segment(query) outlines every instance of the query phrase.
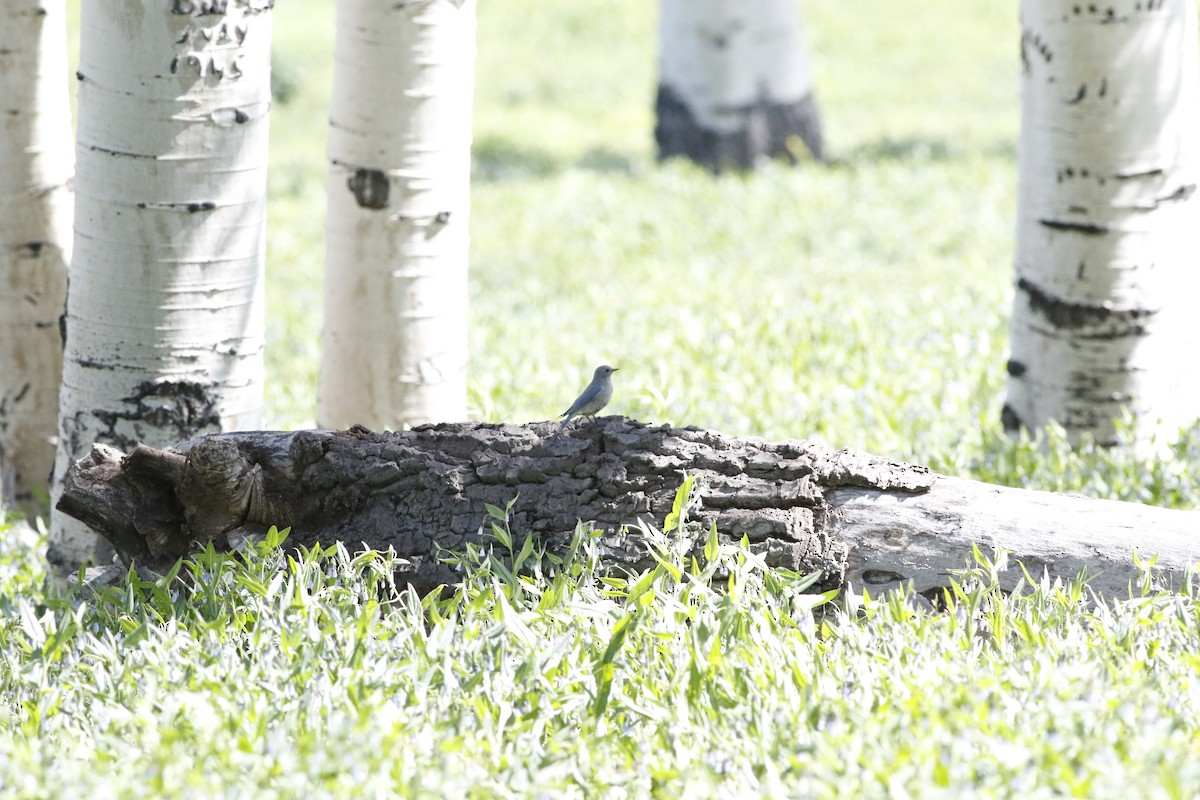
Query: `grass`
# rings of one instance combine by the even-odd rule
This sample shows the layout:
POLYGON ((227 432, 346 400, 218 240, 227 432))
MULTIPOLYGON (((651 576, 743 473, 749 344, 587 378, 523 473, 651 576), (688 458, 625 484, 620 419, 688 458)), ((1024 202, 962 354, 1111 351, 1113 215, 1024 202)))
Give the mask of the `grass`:
MULTIPOLYGON (((517 553, 502 525, 495 546, 462 555, 463 579, 446 598, 396 590, 390 555, 333 548, 288 556, 272 541, 241 557, 203 553, 180 566, 197 591, 135 578, 88 601, 32 601, 28 568, 0 594, 0 786, 8 797, 86 796, 439 797, 829 797, 964 796, 1187 797, 1200 776, 1195 719, 1200 707, 1200 598, 1194 581, 1182 595, 1154 591, 1148 579, 1131 599, 1092 607, 1082 582, 1034 585, 1007 597, 995 584, 1004 563, 981 557, 954 582, 942 612, 924 613, 898 594, 880 600, 849 595, 835 608, 801 576, 768 569, 740 547, 709 544, 693 558, 686 552, 693 538, 651 531, 658 566, 637 576, 601 578, 594 536, 581 524, 574 552, 559 561, 530 552, 518 577, 507 566, 517 553)), ((11 552, 0 551, 0 564, 11 570, 11 552)))
MULTIPOLYGON (((1082 582, 1029 585, 1007 596, 995 584, 1003 553, 966 564, 941 613, 923 613, 903 597, 813 596, 804 577, 766 570, 738 547, 684 557, 673 531, 654 535, 660 566, 639 576, 601 576, 586 526, 565 564, 529 557, 520 577, 505 565, 511 535, 500 520, 495 550, 463 553, 463 579, 446 598, 420 598, 389 585, 390 556, 339 550, 292 555, 268 545, 242 558, 203 554, 179 567, 199 590, 136 579, 88 601, 43 594, 42 536, 0 522, 0 797, 416 796, 1188 797, 1199 781, 1200 607, 1194 582, 1178 595, 1157 591, 1150 576, 1127 597, 1096 602, 1082 582)), ((1068 446, 1053 428, 1037 441, 1009 441, 1000 430, 1011 275, 1017 117, 1017 8, 998 3, 805 4, 804 15, 832 162, 714 177, 687 164, 654 162, 651 137, 655 42, 653 4, 630 0, 537 4, 529 0, 480 3, 472 208, 470 405, 475 418, 518 422, 555 416, 602 362, 620 366, 612 412, 769 438, 818 438, 989 481, 1192 509, 1200 500, 1200 435, 1194 430, 1151 454, 1068 446)), ((325 104, 330 82, 331 3, 291 0, 275 8, 277 84, 288 93, 274 111, 270 184, 268 424, 285 429, 313 425, 323 246, 325 104)))

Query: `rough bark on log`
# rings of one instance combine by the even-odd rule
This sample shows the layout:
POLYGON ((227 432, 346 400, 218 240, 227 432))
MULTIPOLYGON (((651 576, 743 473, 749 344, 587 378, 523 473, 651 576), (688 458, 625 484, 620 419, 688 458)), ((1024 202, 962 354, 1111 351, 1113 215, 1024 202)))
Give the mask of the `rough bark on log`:
MULTIPOLYGON (((826 587, 852 583, 879 591, 909 582, 919 592, 937 591, 970 559, 972 546, 1003 548, 1035 574, 1071 578, 1086 567, 1096 591, 1119 594, 1138 575, 1131 554, 1158 555, 1157 566, 1175 583, 1200 552, 1195 513, 1001 487, 935 475, 929 469, 808 442, 741 439, 694 428, 651 427, 622 417, 605 417, 554 436, 555 424, 501 425, 478 423, 441 424, 381 435, 359 427, 346 431, 254 432, 211 435, 163 451, 141 446, 127 456, 100 444, 69 471, 60 509, 95 528, 112 543, 123 560, 163 572, 178 558, 211 541, 219 547, 272 526, 292 527, 291 544, 334 543, 394 550, 411 564, 401 577, 424 590, 457 579, 438 554, 484 540, 488 504, 504 507, 512 500, 510 523, 514 536, 535 535, 552 552, 565 550, 579 519, 603 529, 602 554, 612 567, 639 568, 648 560, 636 522, 662 526, 685 470, 705 485, 700 522, 715 521, 723 541, 748 540, 770 565, 806 572, 821 570, 826 587)), ((1014 568, 1006 580, 1013 586, 1022 574, 1014 568)))

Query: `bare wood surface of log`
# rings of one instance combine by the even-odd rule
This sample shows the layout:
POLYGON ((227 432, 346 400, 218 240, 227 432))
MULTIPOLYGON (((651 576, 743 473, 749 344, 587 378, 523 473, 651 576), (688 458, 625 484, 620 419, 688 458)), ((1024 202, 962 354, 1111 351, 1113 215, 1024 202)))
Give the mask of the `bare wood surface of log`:
POLYGON ((704 484, 700 522, 716 521, 723 541, 748 540, 770 565, 823 574, 826 587, 852 582, 878 590, 909 582, 922 592, 947 585, 949 575, 969 560, 972 545, 1003 547, 1034 572, 1069 578, 1085 567, 1113 592, 1136 576, 1131 554, 1157 555, 1166 576, 1180 576, 1196 557, 1196 514, 995 486, 936 475, 925 468, 804 441, 771 443, 692 428, 653 427, 621 417, 605 417, 554 436, 555 423, 504 425, 477 423, 441 424, 381 435, 359 427, 346 431, 253 432, 212 435, 164 451, 140 446, 128 456, 101 445, 70 469, 60 508, 101 532, 124 560, 164 572, 177 558, 211 541, 221 547, 274 525, 293 528, 291 544, 344 542, 349 547, 392 548, 411 565, 400 577, 423 589, 457 579, 438 554, 486 539, 487 505, 512 506, 510 525, 515 536, 534 535, 553 553, 565 550, 579 519, 605 532, 600 542, 606 565, 636 569, 646 563, 637 521, 662 526, 685 470, 704 484))
MULTIPOLYGON (((1040 579, 1044 573, 1067 580, 1085 571, 1092 591, 1107 597, 1126 596, 1129 585, 1140 578, 1133 554, 1143 559, 1157 558, 1155 567, 1162 577, 1178 588, 1186 571, 1200 560, 1200 517, 1197 513, 1087 497, 998 486, 959 478, 939 476, 929 492, 913 496, 850 488, 834 489, 827 498, 838 511, 830 524, 829 536, 845 543, 848 555, 845 579, 874 591, 910 581, 914 590, 927 595, 947 585, 947 575, 970 558, 973 544, 989 556, 994 548, 1003 548, 1035 578, 1040 579)), ((1010 590, 1023 575, 1015 564, 1001 579, 1001 585, 1010 590)))

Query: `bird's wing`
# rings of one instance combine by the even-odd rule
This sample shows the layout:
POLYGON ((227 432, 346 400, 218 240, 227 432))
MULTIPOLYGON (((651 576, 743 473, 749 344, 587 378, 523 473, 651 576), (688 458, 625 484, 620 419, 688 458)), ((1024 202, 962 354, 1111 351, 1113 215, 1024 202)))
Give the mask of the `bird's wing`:
POLYGON ((599 387, 593 384, 588 386, 579 396, 567 411, 563 412, 562 416, 578 412, 582 408, 594 399, 600 390, 599 387))

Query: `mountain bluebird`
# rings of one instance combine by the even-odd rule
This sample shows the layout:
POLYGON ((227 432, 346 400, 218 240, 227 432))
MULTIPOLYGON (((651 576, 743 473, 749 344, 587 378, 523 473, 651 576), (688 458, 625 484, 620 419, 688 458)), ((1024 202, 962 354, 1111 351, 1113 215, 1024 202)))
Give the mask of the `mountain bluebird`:
POLYGON ((605 407, 611 399, 613 388, 611 376, 618 369, 607 365, 602 365, 596 368, 591 382, 568 409, 561 415, 565 417, 557 432, 562 431, 575 415, 593 416, 605 407))

